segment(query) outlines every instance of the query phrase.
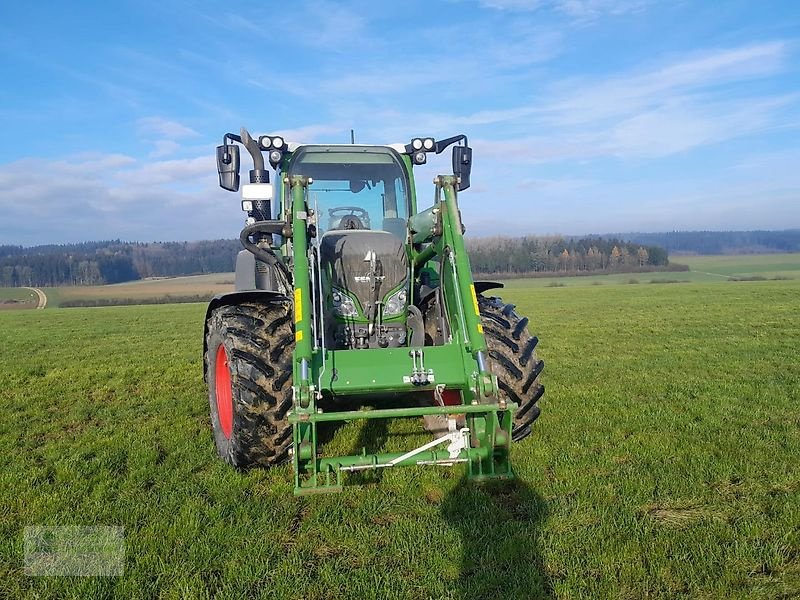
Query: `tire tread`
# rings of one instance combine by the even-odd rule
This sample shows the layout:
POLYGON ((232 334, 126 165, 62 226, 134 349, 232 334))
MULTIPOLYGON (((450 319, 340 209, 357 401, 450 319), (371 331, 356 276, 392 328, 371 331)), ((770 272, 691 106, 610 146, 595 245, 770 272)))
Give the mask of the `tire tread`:
MULTIPOLYGON (((234 424, 229 442, 221 445, 216 431, 217 447, 221 457, 234 466, 241 468, 278 465, 288 460, 292 437, 292 427, 288 420, 288 414, 292 406, 292 356, 294 337, 291 306, 287 303, 260 304, 256 303, 244 303, 236 305, 218 307, 211 315, 208 326, 206 361, 207 372, 213 372, 216 349, 211 342, 219 346, 219 339, 228 348, 234 401, 234 424)), ((218 426, 214 417, 215 405, 215 391, 209 377, 209 398, 212 410, 212 425, 218 426)))
POLYGON ((536 357, 536 348, 539 341, 537 337, 530 334, 527 328, 529 321, 528 317, 520 317, 515 311, 515 305, 505 303, 499 298, 479 295, 478 300, 492 368, 497 376, 500 389, 510 400, 518 404, 512 428, 512 440, 519 441, 531 434, 531 426, 540 414, 540 408, 536 404, 544 393, 544 387, 539 380, 545 362, 536 357))

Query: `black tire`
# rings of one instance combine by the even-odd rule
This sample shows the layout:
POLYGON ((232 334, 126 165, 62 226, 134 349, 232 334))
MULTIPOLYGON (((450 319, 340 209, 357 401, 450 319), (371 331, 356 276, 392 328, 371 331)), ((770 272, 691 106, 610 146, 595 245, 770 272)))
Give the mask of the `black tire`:
POLYGON ((519 441, 530 435, 533 422, 539 417, 540 409, 536 404, 544 393, 544 387, 540 381, 540 374, 544 366, 544 361, 537 359, 535 349, 539 339, 530 334, 527 328, 528 318, 517 315, 512 304, 505 304, 500 298, 478 296, 479 307, 490 359, 490 367, 497 376, 500 390, 510 400, 518 404, 518 408, 514 416, 512 431, 512 441, 519 441))
POLYGON ((287 303, 262 304, 246 303, 214 309, 209 319, 206 338, 207 349, 205 358, 212 426, 218 455, 228 463, 239 468, 276 465, 286 461, 292 441, 292 428, 287 418, 292 405, 292 361, 294 342, 294 331, 291 305, 287 303), (218 377, 220 381, 220 399, 223 407, 221 415, 218 400, 218 377), (224 364, 218 366, 219 359, 227 361, 227 384, 224 364), (230 389, 230 402, 226 401, 228 385, 230 389))

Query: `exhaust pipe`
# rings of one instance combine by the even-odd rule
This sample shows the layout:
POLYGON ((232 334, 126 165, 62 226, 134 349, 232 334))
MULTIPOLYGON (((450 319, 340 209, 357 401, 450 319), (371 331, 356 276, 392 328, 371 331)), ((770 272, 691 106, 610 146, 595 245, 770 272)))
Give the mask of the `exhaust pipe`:
POLYGON ((240 131, 240 135, 241 141, 253 159, 254 168, 249 172, 250 178, 250 183, 270 183, 269 172, 264 167, 264 159, 258 144, 243 126, 240 131))

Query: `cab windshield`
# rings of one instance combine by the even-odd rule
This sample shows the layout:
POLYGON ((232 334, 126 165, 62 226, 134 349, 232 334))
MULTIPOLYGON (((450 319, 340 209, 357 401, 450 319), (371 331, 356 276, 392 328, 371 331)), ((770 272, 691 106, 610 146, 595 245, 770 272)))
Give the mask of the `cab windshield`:
POLYGON ((309 187, 309 206, 318 212, 317 227, 320 235, 331 230, 354 229, 366 229, 389 231, 404 240, 409 209, 409 199, 407 178, 399 157, 391 149, 379 147, 341 146, 308 146, 298 150, 288 170, 290 175, 302 175, 313 178, 313 182, 309 187))

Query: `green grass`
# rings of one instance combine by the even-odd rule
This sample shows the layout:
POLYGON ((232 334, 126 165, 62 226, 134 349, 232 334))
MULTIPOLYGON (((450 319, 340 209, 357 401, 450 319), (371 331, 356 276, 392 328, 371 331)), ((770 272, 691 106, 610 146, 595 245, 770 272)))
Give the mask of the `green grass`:
POLYGON ((30 297, 32 292, 30 290, 22 288, 0 288, 0 301, 5 300, 21 300, 30 297))
POLYGON ((719 275, 740 277, 744 276, 761 275, 768 278, 779 277, 800 278, 800 253, 791 254, 774 254, 715 256, 683 256, 674 258, 675 262, 689 265, 692 271, 710 273, 719 275))
POLYGON ((633 278, 640 283, 714 283, 726 282, 733 277, 745 277, 758 276, 767 279, 800 279, 800 253, 793 254, 775 254, 712 256, 671 256, 671 262, 689 265, 690 271, 638 273, 620 273, 575 277, 554 277, 523 279, 514 279, 505 281, 506 287, 513 289, 539 287, 578 287, 628 284, 633 278))
POLYGON ((32 291, 26 288, 4 288, 0 287, 0 306, 6 301, 13 300, 23 303, 35 306, 37 302, 37 297, 32 291))
MULTIPOLYGON (((503 291, 540 336, 547 391, 534 435, 513 448, 520 485, 495 490, 462 483, 460 469, 410 468, 386 472, 339 495, 295 498, 288 468, 238 473, 215 459, 200 359, 203 305, 185 305, 7 312, 0 314, 0 410, 0 597, 148 597, 433 598, 533 597, 582 598, 788 598, 800 594, 800 308, 800 280, 717 284, 645 285, 512 289, 503 291), (26 525, 94 524, 124 526, 127 546, 125 575, 120 578, 36 578, 23 575, 22 529, 26 525)), ((364 438, 390 452, 429 440, 426 435, 388 437, 377 425, 353 424, 336 431, 330 449, 350 451, 364 438)), ((390 433, 408 433, 417 424, 398 420, 389 424, 390 433)))
POLYGON ((48 307, 57 307, 63 302, 86 300, 131 300, 134 304, 136 300, 173 297, 206 296, 210 299, 213 295, 233 291, 234 273, 215 273, 213 274, 141 280, 108 285, 90 286, 67 286, 43 289, 48 298, 48 307))

